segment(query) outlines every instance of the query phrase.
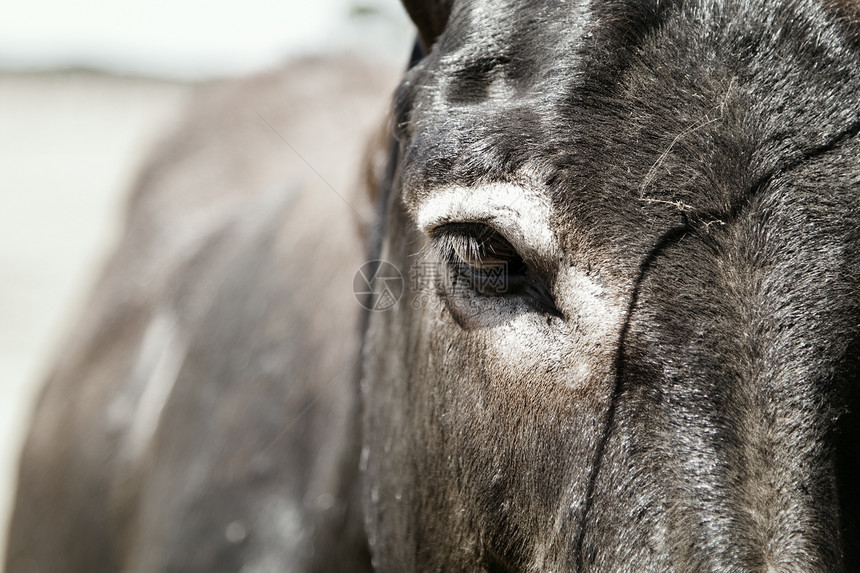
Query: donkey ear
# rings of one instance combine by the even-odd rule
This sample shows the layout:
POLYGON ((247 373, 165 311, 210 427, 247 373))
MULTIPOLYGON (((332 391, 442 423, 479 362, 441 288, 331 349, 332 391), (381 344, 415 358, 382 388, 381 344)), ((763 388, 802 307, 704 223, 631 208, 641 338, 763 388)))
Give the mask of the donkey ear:
POLYGON ((450 13, 453 0, 402 0, 404 6, 418 29, 425 52, 429 50, 441 34, 445 27, 450 13))

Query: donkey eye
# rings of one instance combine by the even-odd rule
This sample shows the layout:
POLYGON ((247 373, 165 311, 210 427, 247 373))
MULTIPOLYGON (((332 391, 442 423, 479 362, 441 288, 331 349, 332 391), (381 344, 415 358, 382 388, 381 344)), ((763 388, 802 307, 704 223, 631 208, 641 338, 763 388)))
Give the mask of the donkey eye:
POLYGON ((443 259, 447 265, 454 281, 451 286, 466 287, 485 295, 502 295, 512 291, 518 278, 525 274, 527 268, 523 260, 508 240, 495 230, 487 225, 474 223, 453 223, 444 225, 436 229, 433 234, 443 259))
POLYGON ((502 269, 513 274, 519 274, 525 272, 526 266, 523 260, 509 241, 491 227, 484 225, 470 225, 465 229, 449 229, 449 233, 453 255, 472 272, 477 274, 498 272, 502 269), (450 233, 453 230, 459 230, 459 233, 450 233))
POLYGON ((537 274, 532 271, 513 245, 500 233, 488 225, 480 223, 449 223, 436 228, 432 234, 434 242, 448 268, 448 280, 446 288, 449 299, 470 292, 485 296, 506 297, 525 297, 541 310, 557 314, 549 290, 537 274))
POLYGON ((512 264, 516 267, 524 267, 524 263, 510 243, 495 231, 488 231, 474 237, 470 236, 457 237, 458 240, 452 240, 452 246, 454 253, 460 260, 465 265, 475 272, 491 272, 500 267, 512 264))

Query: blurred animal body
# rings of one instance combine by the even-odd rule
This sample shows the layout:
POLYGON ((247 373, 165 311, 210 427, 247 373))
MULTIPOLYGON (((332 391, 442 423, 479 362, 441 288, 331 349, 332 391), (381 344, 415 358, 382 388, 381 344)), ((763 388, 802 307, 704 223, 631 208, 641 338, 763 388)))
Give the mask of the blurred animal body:
POLYGON ((359 339, 359 310, 349 286, 364 256, 362 218, 327 185, 348 198, 354 209, 368 208, 359 166, 369 138, 380 129, 396 75, 349 58, 304 61, 265 75, 201 88, 184 125, 160 144, 142 172, 129 204, 125 233, 41 397, 22 461, 18 494, 9 543, 6 570, 51 572, 268 571, 303 570, 307 562, 322 570, 363 571, 329 564, 345 560, 337 553, 367 555, 355 504, 349 505, 356 482, 342 477, 357 430, 355 378, 359 339), (290 148, 290 144, 324 176, 323 180, 290 148), (314 554, 314 544, 333 547, 314 554))
MULTIPOLYGON (((85 327, 46 389, 24 457, 7 571, 333 571, 514 573, 519 572, 831 572, 860 570, 860 394, 860 7, 851 2, 471 0, 405 0, 422 44, 395 93, 391 136, 375 148, 370 190, 346 196, 352 211, 318 179, 251 198, 208 196, 210 187, 188 179, 189 165, 221 165, 193 140, 146 171, 130 211, 129 232, 100 288, 85 327), (392 308, 361 314, 349 291, 353 274, 365 258, 386 260, 410 278, 417 269, 436 269, 429 288, 414 284, 392 308)), ((344 159, 359 157, 338 123, 344 159)))

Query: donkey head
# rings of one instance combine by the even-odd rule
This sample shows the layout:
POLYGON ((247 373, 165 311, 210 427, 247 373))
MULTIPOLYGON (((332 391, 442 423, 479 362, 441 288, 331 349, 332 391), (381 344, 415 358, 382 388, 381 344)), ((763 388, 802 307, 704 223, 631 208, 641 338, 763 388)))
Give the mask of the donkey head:
POLYGON ((860 11, 834 2, 575 2, 560 0, 406 1, 427 54, 406 75, 395 97, 394 136, 397 144, 380 212, 381 238, 376 256, 398 266, 413 286, 395 308, 370 315, 365 337, 363 376, 366 525, 379 571, 835 571, 858 568, 858 379, 860 371, 860 117, 860 11))

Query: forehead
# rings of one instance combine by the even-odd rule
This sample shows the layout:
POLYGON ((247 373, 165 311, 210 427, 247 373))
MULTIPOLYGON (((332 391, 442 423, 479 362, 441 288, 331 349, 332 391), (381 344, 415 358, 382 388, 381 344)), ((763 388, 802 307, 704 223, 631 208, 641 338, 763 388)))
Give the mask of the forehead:
POLYGON ((416 187, 437 187, 451 184, 468 185, 482 179, 500 179, 503 172, 511 173, 549 151, 547 134, 561 118, 557 112, 567 90, 566 85, 578 69, 576 47, 585 26, 583 10, 557 2, 525 3, 478 1, 455 4, 446 30, 428 57, 411 72, 397 96, 398 123, 405 127, 410 140, 406 152, 407 165, 415 169, 406 175, 416 175, 416 187))
MULTIPOLYGON (((560 0, 517 1, 477 0, 455 4, 447 28, 428 57, 411 72, 397 96, 398 120, 406 128, 414 158, 446 163, 445 167, 471 167, 471 178, 479 178, 496 168, 512 171, 528 161, 568 151, 571 144, 583 144, 583 127, 617 128, 595 122, 612 120, 607 104, 624 105, 627 94, 619 93, 634 54, 641 56, 642 44, 661 27, 669 11, 662 2, 649 9, 647 2, 631 6, 592 6, 560 0)), ((470 178, 467 169, 457 169, 438 182, 431 171, 429 185, 450 183, 452 177, 470 178)))
POLYGON ((402 192, 407 206, 414 206, 440 190, 454 186, 466 189, 485 183, 526 181, 545 190, 564 223, 592 230, 617 223, 622 227, 678 224, 679 211, 718 212, 781 167, 803 158, 806 149, 843 130, 857 92, 856 57, 845 53, 845 21, 813 3, 768 7, 767 3, 575 2, 558 0, 520 1, 473 0, 455 3, 447 29, 429 55, 407 76, 396 97, 395 115, 402 156, 402 192))
MULTIPOLYGON (((501 182, 530 187, 546 194, 558 215, 552 226, 589 236, 595 244, 607 245, 610 231, 615 243, 631 244, 623 234, 639 221, 649 226, 663 218, 675 220, 669 209, 649 209, 638 197, 652 196, 638 188, 654 164, 678 134, 717 115, 731 84, 731 71, 715 65, 703 69, 697 65, 706 24, 673 23, 678 17, 668 3, 592 4, 547 0, 523 2, 482 0, 456 4, 445 32, 427 58, 409 76, 398 94, 398 118, 403 154, 403 192, 407 205, 415 206, 452 185, 467 190, 484 184, 501 182)), ((716 150, 708 141, 719 126, 707 125, 677 147, 676 152, 699 146, 698 166, 708 159, 702 155, 731 154, 733 149, 716 150)), ((674 155, 663 160, 674 175, 694 184, 708 179, 710 174, 678 167, 685 162, 674 155)), ((653 199, 680 201, 657 192, 653 199)), ((738 183, 724 180, 719 183, 723 189, 738 183)))

